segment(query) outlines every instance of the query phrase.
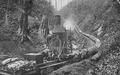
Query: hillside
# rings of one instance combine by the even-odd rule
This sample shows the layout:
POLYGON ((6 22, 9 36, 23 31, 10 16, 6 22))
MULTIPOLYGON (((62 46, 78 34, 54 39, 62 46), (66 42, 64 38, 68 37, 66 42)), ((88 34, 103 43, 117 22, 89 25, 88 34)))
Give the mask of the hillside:
POLYGON ((81 62, 70 65, 68 65, 58 70, 53 72, 51 75, 120 75, 120 59, 119 61, 120 53, 120 26, 119 22, 120 18, 119 7, 120 7, 119 3, 115 0, 75 0, 69 4, 61 10, 60 14, 65 18, 63 19, 68 19, 70 18, 75 21, 75 22, 81 29, 81 30, 85 32, 93 35, 100 39, 100 40, 102 44, 100 47, 101 48, 95 49, 99 51, 98 54, 89 59, 81 61, 81 62), (96 58, 97 58, 98 56, 99 60, 93 59, 96 58))
MULTIPOLYGON (((62 39, 61 41, 60 38, 64 39, 64 41, 66 41, 66 37, 63 36, 56 39, 52 41, 48 39, 51 35, 50 39, 55 38, 54 34, 49 34, 50 31, 55 28, 54 25, 56 19, 55 16, 55 11, 53 7, 47 1, 43 0, 31 0, 27 2, 27 0, 12 0, 8 5, 6 0, 0 0, 1 7, 0 8, 0 41, 0 53, 1 57, 0 62, 4 61, 3 60, 2 56, 17 57, 23 58, 24 54, 31 52, 35 52, 36 53, 43 51, 43 53, 39 53, 41 57, 36 57, 35 61, 36 61, 35 65, 32 65, 32 67, 35 71, 40 73, 40 71, 42 75, 48 75, 48 74, 50 70, 50 75, 120 75, 120 3, 116 2, 119 0, 74 0, 62 9, 60 10, 58 14, 59 14, 63 17, 62 22, 63 26, 67 29, 68 27, 67 39, 68 43, 63 43, 64 44, 70 45, 71 52, 66 53, 66 50, 70 50, 65 48, 65 52, 59 50, 62 50, 62 46, 60 44, 60 49, 56 46, 58 43, 62 43, 62 39), (62 67, 57 64, 57 66, 58 67, 51 67, 51 61, 57 60, 63 60, 60 58, 65 58, 70 56, 71 55, 72 56, 62 67), (40 67, 36 67, 39 63, 36 62, 40 60, 40 64, 41 64, 41 63, 45 64, 50 61, 50 67, 49 65, 43 69, 41 71, 41 65, 40 67), (73 46, 73 45, 78 47, 76 49, 71 47, 73 46), (59 53, 63 54, 59 58, 59 53), (53 47, 51 46, 55 44, 56 45, 52 48, 53 47), (24 2, 28 4, 23 4, 24 2), (10 7, 7 6, 9 5, 10 7), (40 70, 37 69, 39 68, 40 70)), ((56 64, 52 63, 52 66, 56 65, 56 64)), ((21 66, 22 65, 18 63, 18 65, 20 65, 21 66)), ((35 55, 34 53, 32 54, 35 55)))

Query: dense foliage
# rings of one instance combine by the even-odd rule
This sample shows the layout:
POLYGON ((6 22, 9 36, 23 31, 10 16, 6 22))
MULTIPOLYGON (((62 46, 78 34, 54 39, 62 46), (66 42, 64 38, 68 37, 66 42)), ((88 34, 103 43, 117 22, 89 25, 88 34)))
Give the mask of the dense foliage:
MULTIPOLYGON (((69 74, 74 75, 101 75, 120 75, 120 58, 119 60, 120 54, 120 5, 119 0, 74 0, 60 11, 61 15, 66 19, 67 19, 72 16, 72 18, 81 29, 83 31, 92 35, 96 36, 100 40, 102 44, 101 44, 100 48, 96 49, 100 55, 101 55, 99 60, 88 59, 86 62, 86 60, 81 62, 66 66, 52 73, 51 75, 65 75, 69 74)), ((16 57, 16 53, 20 55, 23 55, 24 53, 42 49, 44 47, 38 46, 42 43, 38 33, 39 27, 41 25, 42 17, 47 16, 49 20, 53 15, 53 11, 54 11, 52 7, 47 1, 43 0, 30 0, 30 5, 28 2, 28 6, 25 2, 27 0, 0 0, 0 50, 1 54, 7 53, 8 54, 13 56, 14 54, 16 57), (22 26, 29 25, 25 27, 30 31, 29 35, 32 41, 32 44, 31 42, 23 44, 20 44, 21 36, 22 35, 18 34, 20 31, 19 27, 21 26, 19 25, 24 25, 22 26), (24 15, 27 14, 26 18, 27 16, 26 22, 21 21, 26 19, 24 15), (32 45, 29 44, 31 43, 32 45)), ((83 42, 87 42, 82 40, 86 39, 81 35, 76 39, 81 39, 78 41, 83 42)), ((95 57, 97 56, 93 56, 93 58, 95 57)))
POLYGON ((0 0, 0 41, 1 41, 0 45, 1 49, 0 50, 4 53, 11 53, 16 52, 20 54, 22 52, 23 52, 22 54, 26 52, 26 50, 29 51, 33 50, 33 51, 37 49, 33 48, 37 46, 37 45, 40 41, 39 36, 38 38, 39 34, 38 33, 39 27, 41 24, 41 22, 43 15, 48 17, 49 19, 53 14, 54 10, 52 6, 45 0, 0 0), (29 35, 30 39, 30 42, 26 43, 26 41, 24 45, 22 44, 21 43, 22 38, 23 34, 25 37, 25 35, 29 35), (24 49, 25 51, 25 52, 23 51, 24 49))

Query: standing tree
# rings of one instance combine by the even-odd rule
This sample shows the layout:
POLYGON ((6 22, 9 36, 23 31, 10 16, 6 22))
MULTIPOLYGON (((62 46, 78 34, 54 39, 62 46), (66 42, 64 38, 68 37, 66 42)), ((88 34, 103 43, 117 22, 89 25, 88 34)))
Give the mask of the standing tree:
POLYGON ((25 0, 24 5, 24 9, 23 7, 24 13, 23 12, 21 16, 21 20, 20 24, 22 37, 21 42, 23 42, 27 40, 30 40, 29 36, 30 32, 29 34, 28 23, 28 16, 31 12, 32 7, 33 3, 33 1, 31 0, 25 0))
MULTIPOLYGON (((49 2, 46 1, 48 0, 0 0, 0 13, 1 13, 0 17, 1 15, 0 19, 0 23, 3 27, 3 23, 2 25, 3 21, 5 25, 4 24, 4 29, 6 24, 7 27, 8 25, 8 30, 12 31, 12 32, 16 33, 17 28, 18 29, 18 33, 20 34, 18 34, 21 38, 21 42, 28 41, 28 40, 31 41, 30 35, 30 31, 31 29, 29 25, 29 16, 33 17, 35 20, 37 17, 40 22, 42 18, 41 16, 46 15, 48 17, 52 15, 53 13, 53 9, 49 2), (15 19, 16 17, 18 22, 17 22, 15 26, 14 24, 14 26, 10 27, 12 22, 14 21, 10 19, 15 19), (14 31, 10 30, 10 28, 15 29, 14 31), (15 28, 13 27, 16 26, 15 28), (11 20, 11 23, 10 22, 11 20)), ((15 24, 15 21, 14 23, 15 24)))

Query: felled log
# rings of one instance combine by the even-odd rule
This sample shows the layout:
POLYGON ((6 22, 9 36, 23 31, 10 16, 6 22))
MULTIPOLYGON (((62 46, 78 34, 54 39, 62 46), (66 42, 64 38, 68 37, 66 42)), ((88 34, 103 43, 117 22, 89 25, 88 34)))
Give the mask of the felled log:
POLYGON ((36 75, 37 71, 36 70, 32 70, 32 71, 25 72, 24 75, 36 75))
POLYGON ((38 69, 44 69, 50 67, 55 67, 55 66, 67 63, 67 61, 62 61, 64 62, 60 62, 53 64, 41 67, 38 69))
POLYGON ((43 57, 42 53, 27 53, 26 55, 25 53, 25 58, 28 60, 35 60, 37 64, 42 63, 43 63, 43 59, 44 55, 43 57))
POLYGON ((36 67, 40 67, 52 64, 56 63, 56 61, 47 61, 49 62, 37 64, 36 67))
POLYGON ((24 58, 27 60, 35 60, 36 56, 42 54, 40 53, 26 53, 25 55, 24 53, 24 58))
POLYGON ((12 75, 12 74, 6 71, 0 70, 0 75, 12 75))
POLYGON ((8 55, 0 55, 0 60, 3 60, 9 57, 8 55))
POLYGON ((69 60, 70 63, 79 62, 85 59, 87 59, 93 56, 99 52, 96 50, 92 50, 88 51, 90 50, 85 51, 87 50, 83 51, 80 53, 76 54, 74 58, 71 60, 69 60))

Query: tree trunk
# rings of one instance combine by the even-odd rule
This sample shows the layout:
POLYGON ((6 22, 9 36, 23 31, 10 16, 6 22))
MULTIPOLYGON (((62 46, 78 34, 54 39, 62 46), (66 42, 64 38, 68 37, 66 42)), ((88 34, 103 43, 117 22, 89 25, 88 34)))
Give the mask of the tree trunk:
POLYGON ((8 13, 6 11, 5 18, 5 25, 9 25, 8 18, 8 13))
POLYGON ((22 38, 23 42, 29 40, 28 38, 29 34, 28 25, 28 14, 24 13, 26 14, 22 14, 25 16, 23 16, 24 18, 23 22, 22 25, 23 23, 22 28, 23 32, 22 36, 23 40, 22 38))
POLYGON ((21 42, 30 41, 31 41, 29 35, 30 35, 28 27, 28 14, 29 16, 31 9, 31 5, 30 7, 31 3, 30 1, 32 1, 30 0, 29 1, 25 1, 24 10, 26 12, 22 13, 20 24, 21 32, 22 37, 21 42))

